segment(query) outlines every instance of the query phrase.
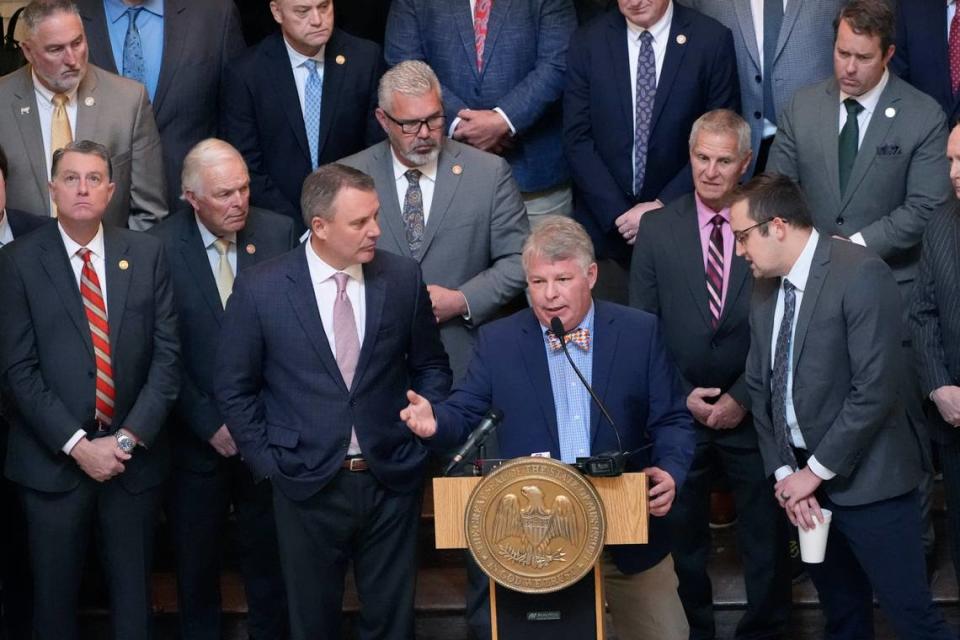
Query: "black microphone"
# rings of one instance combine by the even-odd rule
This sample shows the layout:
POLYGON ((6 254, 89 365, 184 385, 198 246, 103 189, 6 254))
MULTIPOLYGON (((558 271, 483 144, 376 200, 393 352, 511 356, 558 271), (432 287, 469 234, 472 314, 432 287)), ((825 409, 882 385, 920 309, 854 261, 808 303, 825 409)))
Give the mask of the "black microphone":
POLYGON ((499 409, 491 408, 485 415, 476 429, 472 432, 467 440, 457 453, 451 460, 443 472, 443 476, 447 476, 456 466, 474 450, 481 445, 486 439, 499 425, 503 418, 503 413, 499 409))
POLYGON ((588 458, 578 458, 576 466, 589 475, 608 476, 620 475, 626 466, 621 438, 617 427, 605 406, 574 362, 568 350, 565 338, 566 333, 562 321, 557 317, 552 317, 550 323, 551 331, 560 342, 561 347, 569 363, 597 406, 604 417, 611 426, 617 439, 618 448, 617 452, 602 453, 588 458))

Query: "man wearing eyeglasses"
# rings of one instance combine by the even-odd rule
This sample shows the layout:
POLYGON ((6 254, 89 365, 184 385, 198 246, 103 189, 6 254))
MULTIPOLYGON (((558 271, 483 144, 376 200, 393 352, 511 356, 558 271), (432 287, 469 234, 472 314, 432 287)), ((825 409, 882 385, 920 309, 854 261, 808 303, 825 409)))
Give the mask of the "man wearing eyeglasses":
POLYGON ((377 242, 378 248, 416 259, 420 264, 455 380, 465 372, 477 327, 493 317, 503 305, 521 293, 525 282, 519 256, 529 228, 523 201, 506 160, 447 138, 441 91, 437 76, 425 62, 407 60, 390 69, 380 81, 376 116, 389 139, 341 161, 373 177, 381 204, 381 223, 384 230, 377 242))

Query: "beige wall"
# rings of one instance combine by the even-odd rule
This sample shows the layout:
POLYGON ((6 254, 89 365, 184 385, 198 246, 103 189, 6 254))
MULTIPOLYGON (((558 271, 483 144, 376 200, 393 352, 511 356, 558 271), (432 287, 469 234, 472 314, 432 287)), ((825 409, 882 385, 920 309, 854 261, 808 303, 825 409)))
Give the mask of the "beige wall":
POLYGON ((5 36, 9 16, 18 8, 26 4, 23 0, 0 0, 0 14, 4 19, 4 34, 5 36))

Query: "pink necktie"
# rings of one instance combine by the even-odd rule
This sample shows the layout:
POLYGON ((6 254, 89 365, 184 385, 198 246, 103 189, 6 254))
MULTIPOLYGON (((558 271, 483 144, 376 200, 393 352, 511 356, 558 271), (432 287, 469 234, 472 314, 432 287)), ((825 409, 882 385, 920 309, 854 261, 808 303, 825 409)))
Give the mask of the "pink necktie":
POLYGON ((476 44, 477 64, 478 70, 482 70, 483 64, 483 56, 486 38, 488 30, 488 22, 493 0, 476 0, 474 12, 475 44, 476 44))
MULTIPOLYGON (((346 291, 347 282, 349 277, 346 273, 338 272, 333 277, 336 283, 337 291, 333 312, 333 328, 335 339, 336 360, 347 388, 351 388, 357 366, 360 349, 360 345, 356 322, 351 302, 346 291)), ((352 426, 349 452, 359 452, 359 445, 355 430, 352 426)))

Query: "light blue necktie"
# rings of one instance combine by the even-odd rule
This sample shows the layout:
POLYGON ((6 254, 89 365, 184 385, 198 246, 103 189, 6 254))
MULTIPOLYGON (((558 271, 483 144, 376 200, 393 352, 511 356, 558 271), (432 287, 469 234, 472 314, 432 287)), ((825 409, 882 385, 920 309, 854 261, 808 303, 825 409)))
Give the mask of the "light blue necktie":
POLYGON ((317 69, 317 61, 308 58, 303 64, 309 72, 305 87, 304 102, 304 119, 312 166, 315 170, 319 165, 319 137, 322 91, 322 81, 317 69))
POLYGON ((124 41, 123 50, 122 72, 123 76, 145 84, 144 56, 140 34, 136 24, 137 17, 143 9, 142 7, 130 7, 125 12, 128 18, 128 26, 124 41))

